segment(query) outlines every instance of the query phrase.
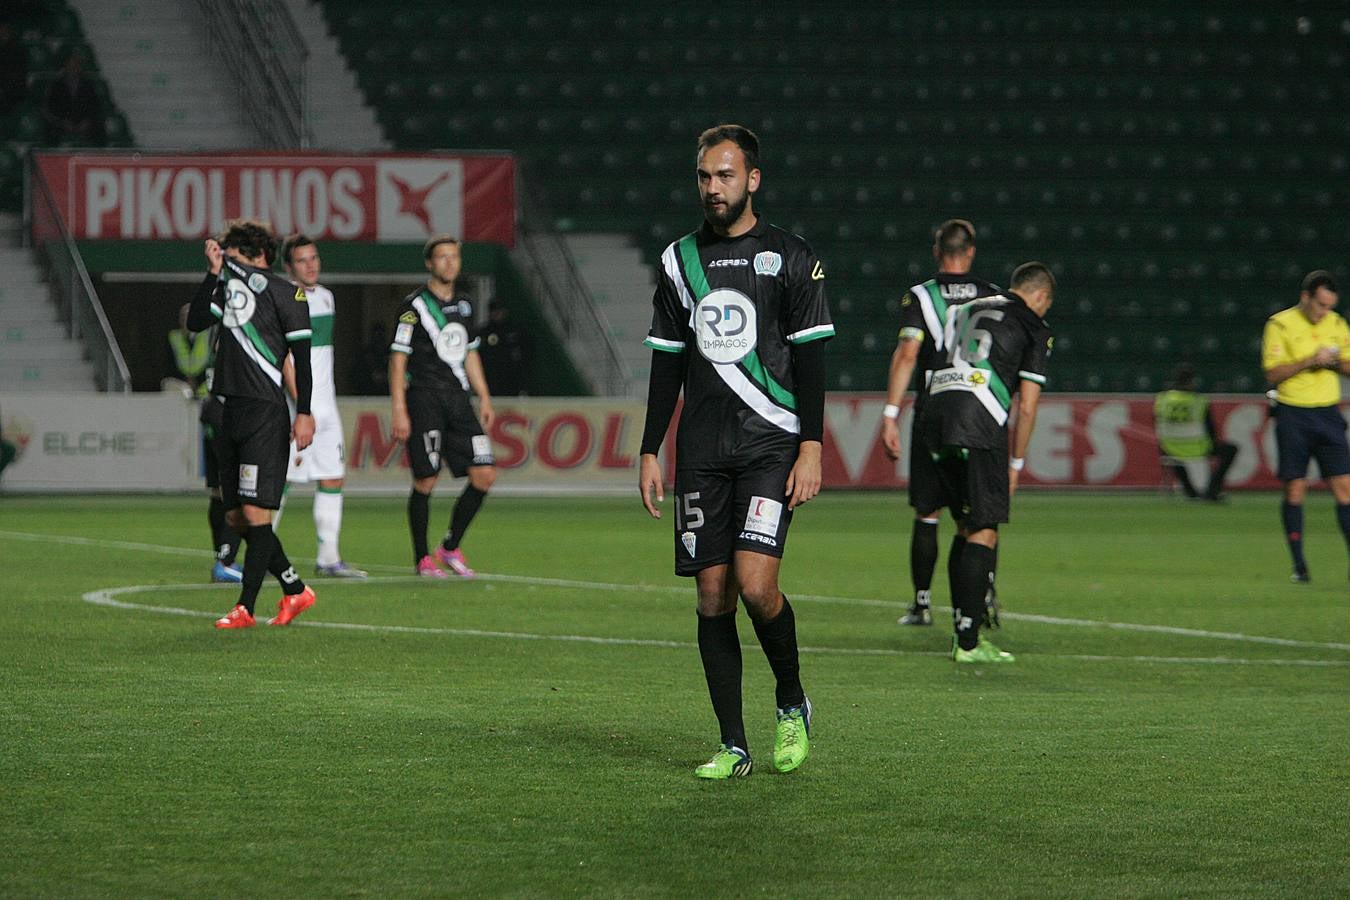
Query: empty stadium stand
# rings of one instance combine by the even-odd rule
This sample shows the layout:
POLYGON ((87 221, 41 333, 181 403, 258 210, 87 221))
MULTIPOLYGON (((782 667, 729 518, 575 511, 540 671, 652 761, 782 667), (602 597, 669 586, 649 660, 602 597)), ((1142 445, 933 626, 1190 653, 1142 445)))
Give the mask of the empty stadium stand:
POLYGON ((493 2, 323 0, 322 7, 390 139, 400 148, 502 148, 514 150, 561 230, 627 232, 653 260, 663 244, 697 224, 692 147, 699 130, 718 121, 738 121, 758 130, 764 142, 764 186, 756 206, 774 222, 805 234, 825 259, 840 333, 831 355, 833 388, 882 388, 902 290, 930 270, 930 229, 949 215, 971 218, 981 231, 977 271, 998 282, 1028 257, 1046 260, 1060 276, 1054 385, 1059 390, 1158 390, 1181 358, 1195 362, 1205 391, 1262 390, 1256 344, 1264 317, 1295 300, 1299 275, 1318 266, 1349 276, 1350 208, 1350 6, 1329 0, 1288 7, 1279 4, 996 2, 972 13, 955 5, 876 3, 841 8, 797 3, 723 6, 607 1, 517 13, 493 2))

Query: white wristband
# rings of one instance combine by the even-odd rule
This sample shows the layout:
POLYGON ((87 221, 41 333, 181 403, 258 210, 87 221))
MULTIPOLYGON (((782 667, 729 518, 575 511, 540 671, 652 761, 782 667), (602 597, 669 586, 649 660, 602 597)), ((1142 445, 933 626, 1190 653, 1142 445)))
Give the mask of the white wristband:
POLYGON ((1025 465, 1025 458, 1014 457, 1009 460, 1009 468, 1015 471, 1019 472, 1023 470, 1025 465))
POLYGON ((897 420, 901 411, 898 406, 893 404, 886 404, 883 408, 882 414, 884 418, 892 420, 897 420))

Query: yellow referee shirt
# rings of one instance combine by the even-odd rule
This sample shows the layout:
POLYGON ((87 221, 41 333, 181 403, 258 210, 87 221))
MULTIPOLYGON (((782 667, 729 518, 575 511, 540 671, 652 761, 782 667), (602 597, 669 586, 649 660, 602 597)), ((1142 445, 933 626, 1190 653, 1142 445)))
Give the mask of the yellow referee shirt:
MULTIPOLYGON (((1297 305, 1277 313, 1268 319, 1264 329, 1262 343, 1262 365, 1264 370, 1310 358, 1322 347, 1338 347, 1340 361, 1350 360, 1350 330, 1344 318, 1334 311, 1329 312, 1316 324, 1312 323, 1297 305)), ((1332 369, 1309 369, 1301 372, 1276 385, 1279 403, 1301 407, 1322 407, 1336 405, 1341 401, 1340 375, 1332 369)))

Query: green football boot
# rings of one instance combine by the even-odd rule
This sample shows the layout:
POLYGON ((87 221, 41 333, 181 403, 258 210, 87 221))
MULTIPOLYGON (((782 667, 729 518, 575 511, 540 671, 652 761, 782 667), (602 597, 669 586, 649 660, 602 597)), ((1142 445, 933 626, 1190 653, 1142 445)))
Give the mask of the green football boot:
POLYGON ((810 741, 809 737, 812 715, 812 708, 809 698, 804 698, 803 704, 778 710, 773 759, 778 772, 790 772, 801 765, 809 754, 810 741))
POLYGON ((693 772, 697 777, 705 779, 724 779, 749 776, 752 771, 752 761, 748 752, 730 744, 724 744, 719 748, 710 761, 697 767, 693 772))
POLYGON ((982 636, 976 648, 969 650, 962 650, 954 638, 952 655, 955 662, 960 663, 978 664, 983 663, 1011 663, 1015 661, 1014 655, 1001 650, 982 636))

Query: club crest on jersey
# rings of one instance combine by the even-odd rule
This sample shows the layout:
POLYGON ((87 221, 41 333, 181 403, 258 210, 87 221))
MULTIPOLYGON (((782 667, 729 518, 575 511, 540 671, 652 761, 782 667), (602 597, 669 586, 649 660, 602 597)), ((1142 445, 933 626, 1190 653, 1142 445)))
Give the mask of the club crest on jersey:
POLYGON ((681 541, 684 547, 691 558, 696 557, 696 536, 694 532, 690 531, 686 531, 681 534, 681 541))
POLYGON ((436 339, 436 350, 439 357, 448 364, 457 365, 463 362, 467 354, 469 341, 467 330, 463 325, 457 322, 449 322, 441 329, 436 339))
POLYGON ((757 275, 777 276, 782 267, 782 258, 779 253, 772 251, 764 251, 757 254, 754 258, 754 267, 757 275))
POLYGON ((266 276, 259 273, 253 273, 249 275, 247 282, 249 289, 255 293, 260 293, 266 290, 268 283, 266 276))
POLYGON ((459 300, 457 306, 458 314, 462 317, 466 318, 470 317, 472 311, 470 303, 465 300, 459 300))
POLYGON ((225 288, 225 301, 222 316, 222 322, 227 328, 241 327, 250 321, 256 310, 256 296, 242 280, 232 278, 227 281, 225 288))
POLYGON ((694 310, 695 341, 701 356, 716 364, 733 364, 747 357, 757 346, 757 315, 755 305, 745 294, 730 288, 721 288, 711 292, 700 300, 694 310))

